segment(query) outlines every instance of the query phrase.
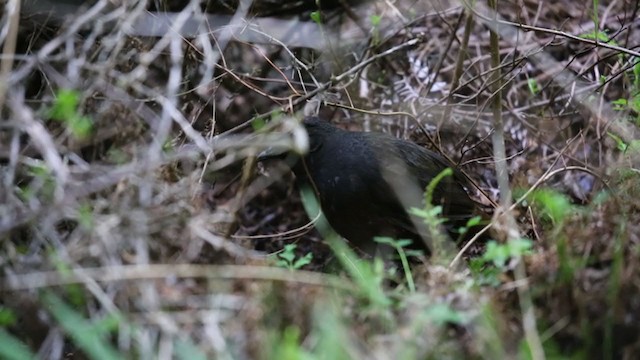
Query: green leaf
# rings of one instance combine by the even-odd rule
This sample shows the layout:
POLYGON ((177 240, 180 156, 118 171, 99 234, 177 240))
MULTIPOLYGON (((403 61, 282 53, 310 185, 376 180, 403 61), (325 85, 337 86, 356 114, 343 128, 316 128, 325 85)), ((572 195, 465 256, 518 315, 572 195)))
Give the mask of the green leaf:
POLYGON ((56 120, 61 121, 65 121, 76 114, 79 102, 80 95, 77 91, 70 89, 61 89, 56 93, 56 97, 53 105, 50 111, 50 117, 56 120))
POLYGON ((483 255, 483 259, 490 262, 492 261, 496 266, 500 267, 504 267, 505 264, 508 258, 508 250, 506 246, 498 244, 496 241, 491 241, 487 243, 486 251, 483 255))
POLYGON ((510 240, 507 244, 509 249, 509 254, 512 256, 520 256, 529 254, 533 246, 533 244, 531 240, 523 238, 515 239, 510 240))
POLYGON ((628 103, 627 99, 621 98, 613 101, 612 100, 613 108, 613 109, 619 111, 626 110, 628 105, 628 103))
POLYGON ((412 244, 413 241, 408 239, 400 239, 396 241, 396 244, 400 247, 404 248, 412 244))
POLYGON ((371 15, 370 19, 371 21, 372 26, 375 27, 379 26, 382 18, 382 16, 378 15, 371 15))
POLYGON ((489 286, 497 286, 500 284, 499 275, 502 271, 498 268, 493 266, 486 266, 487 262, 484 258, 475 258, 470 260, 469 265, 471 271, 474 275, 474 278, 478 286, 488 285, 489 286))
POLYGON ((298 258, 293 264, 293 268, 295 269, 299 269, 306 265, 311 263, 313 257, 312 253, 307 253, 304 257, 298 258))
POLYGON ((266 123, 264 119, 259 117, 255 119, 250 123, 255 133, 256 132, 261 132, 264 130, 266 123))
POLYGON ((386 311, 391 304, 391 300, 386 294, 382 285, 384 278, 384 264, 382 260, 378 258, 374 258, 373 262, 367 261, 359 258, 349 246, 341 239, 335 233, 325 238, 325 239, 346 271, 347 271, 363 297, 369 301, 369 305, 376 311, 386 311))
POLYGON ((77 115, 70 118, 69 117, 68 126, 72 133, 75 137, 80 139, 88 137, 91 133, 93 126, 92 120, 89 117, 77 115))
POLYGON ((9 333, 5 329, 0 328, 0 358, 10 360, 19 360, 36 359, 36 355, 30 351, 27 345, 20 340, 9 333))
POLYGON ((297 245, 293 244, 286 244, 284 250, 279 255, 280 258, 285 260, 290 263, 295 257, 295 255, 294 251, 297 245))
POLYGON ((527 80, 528 88, 532 95, 536 95, 540 92, 539 87, 537 81, 535 78, 530 78, 527 80))
POLYGON ((613 139, 616 142, 618 150, 622 151, 622 152, 626 151, 627 147, 627 144, 618 136, 610 132, 607 132, 607 135, 613 139))
POLYGON ((412 273, 407 259, 409 255, 407 253, 404 248, 405 247, 410 245, 412 241, 408 239, 402 239, 396 240, 392 238, 388 237, 375 237, 374 240, 379 243, 391 245, 397 252, 404 271, 405 278, 407 282, 408 287, 411 292, 415 292, 415 286, 412 273))
POLYGON ((295 270, 300 268, 308 264, 312 261, 313 257, 312 253, 307 253, 304 257, 296 258, 295 250, 298 245, 292 244, 287 244, 282 251, 277 255, 279 259, 276 263, 276 266, 286 268, 291 270, 295 270))
POLYGON ((585 39, 597 40, 599 42, 607 43, 612 45, 616 45, 616 42, 609 37, 605 32, 600 30, 597 31, 593 30, 595 31, 588 32, 581 35, 579 36, 585 39))
POLYGON ((548 189, 540 189, 532 193, 533 200, 537 205, 541 206, 545 214, 549 216, 553 222, 558 223, 562 221, 573 208, 572 204, 567 196, 559 192, 548 189))
POLYGON ((51 292, 45 292, 42 297, 43 307, 49 311, 67 334, 70 336, 74 343, 86 353, 90 358, 102 360, 116 360, 121 358, 117 351, 108 341, 105 333, 100 331, 100 327, 95 325, 92 320, 88 320, 83 317, 76 311, 51 292))
POLYGON ((90 204, 85 203, 81 205, 78 209, 78 215, 77 219, 79 224, 85 229, 89 230, 92 229, 94 224, 93 212, 90 204))
POLYGON ((3 307, 0 306, 0 326, 8 326, 16 324, 17 318, 13 310, 3 307))
POLYGON ((51 178, 51 172, 47 166, 43 163, 34 163, 29 165, 28 169, 28 173, 33 176, 36 177, 46 180, 51 178))
MULTIPOLYGON (((86 301, 83 287, 78 284, 69 284, 64 286, 64 289, 69 297, 70 301, 76 306, 80 306, 85 305, 86 301)), ((64 277, 70 276, 72 274, 72 270, 70 266, 66 263, 57 257, 59 256, 54 251, 52 261, 55 266, 57 271, 64 277)))
POLYGON ((514 239, 504 244, 500 244, 495 241, 489 241, 487 244, 486 250, 482 258, 486 262, 493 262, 497 267, 502 268, 505 266, 507 260, 512 257, 519 257, 530 253, 533 245, 530 239, 514 239))
POLYGON ((68 130, 77 138, 85 138, 90 134, 93 126, 92 120, 88 117, 81 115, 79 111, 79 104, 80 94, 78 91, 70 89, 60 89, 56 94, 55 100, 52 106, 49 110, 49 117, 66 125, 68 130))
POLYGON ((442 214, 443 212, 443 207, 440 205, 436 205, 438 206, 433 206, 432 208, 428 210, 428 216, 435 217, 436 217, 442 214))
POLYGON ((427 186, 425 192, 425 203, 429 204, 433 204, 432 199, 435 189, 440 182, 444 177, 451 176, 453 175, 453 170, 450 168, 446 168, 433 178, 427 186))
POLYGON ((319 11, 314 11, 310 13, 310 17, 312 20, 313 21, 319 25, 321 25, 322 24, 321 15, 319 11))
POLYGON ((466 226, 468 228, 470 228, 476 226, 480 224, 482 220, 482 217, 480 216, 475 216, 473 217, 467 221, 466 226))

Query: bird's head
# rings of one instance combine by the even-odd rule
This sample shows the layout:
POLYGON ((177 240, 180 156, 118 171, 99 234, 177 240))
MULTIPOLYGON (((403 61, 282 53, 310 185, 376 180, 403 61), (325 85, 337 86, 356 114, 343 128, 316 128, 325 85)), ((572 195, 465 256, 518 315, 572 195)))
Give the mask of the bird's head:
POLYGON ((340 130, 334 126, 327 121, 320 118, 316 116, 309 116, 304 118, 303 125, 308 133, 309 139, 309 147, 310 151, 314 151, 321 143, 324 138, 333 133, 334 133, 340 130))
POLYGON ((293 137, 299 140, 304 136, 305 130, 307 135, 303 141, 304 145, 301 151, 290 148, 277 147, 273 146, 267 148, 258 154, 258 160, 263 161, 271 159, 279 159, 283 160, 289 156, 298 157, 316 149, 322 144, 324 138, 328 135, 338 131, 338 129, 326 121, 316 116, 308 116, 303 119, 302 123, 302 127, 296 126, 293 131, 293 137))

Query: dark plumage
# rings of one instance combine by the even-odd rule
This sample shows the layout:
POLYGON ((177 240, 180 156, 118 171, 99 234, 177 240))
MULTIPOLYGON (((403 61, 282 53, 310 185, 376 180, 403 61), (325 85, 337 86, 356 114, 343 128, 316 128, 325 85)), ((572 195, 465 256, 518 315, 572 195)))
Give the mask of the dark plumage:
MULTIPOLYGON (((373 236, 390 236, 397 239, 410 237, 418 247, 424 248, 424 243, 418 233, 425 234, 423 230, 417 230, 406 210, 411 207, 423 207, 424 190, 434 177, 451 165, 441 156, 410 142, 398 139, 383 133, 344 131, 317 117, 308 117, 303 121, 310 138, 309 152, 292 168, 299 180, 309 183, 318 196, 324 214, 335 231, 360 249, 371 254, 377 245, 373 240, 373 236)), ((449 220, 445 225, 449 231, 463 225, 473 214, 475 206, 462 185, 466 183, 462 174, 454 169, 454 175, 443 179, 433 193, 433 203, 443 205, 443 216, 449 220)))

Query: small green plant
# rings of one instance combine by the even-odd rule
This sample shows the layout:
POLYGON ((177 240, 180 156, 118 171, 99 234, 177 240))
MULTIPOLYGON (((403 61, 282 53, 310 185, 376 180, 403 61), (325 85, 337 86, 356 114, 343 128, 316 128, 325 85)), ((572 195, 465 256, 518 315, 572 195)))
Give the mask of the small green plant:
POLYGON ((535 96, 536 95, 540 92, 540 89, 537 80, 534 78, 529 78, 527 81, 527 83, 530 93, 535 96))
POLYGON ((9 360, 13 360, 36 359, 36 355, 30 351, 29 347, 19 339, 8 332, 4 329, 0 327, 0 358, 9 360))
POLYGON ((175 147, 173 139, 166 139, 163 144, 162 147, 162 151, 166 153, 171 152, 175 147))
MULTIPOLYGON (((69 300, 73 305, 77 307, 84 306, 87 301, 85 294, 84 288, 79 284, 72 283, 64 286, 64 290, 69 300)), ((53 251, 50 254, 51 261, 58 272, 64 277, 69 277, 72 273, 72 269, 69 264, 62 260, 57 252, 53 251)))
POLYGON ((296 257, 295 250, 298 245, 292 244, 287 244, 281 252, 277 254, 278 259, 275 264, 280 267, 286 268, 290 270, 295 270, 299 269, 308 264, 312 262, 313 254, 309 253, 302 257, 296 257))
POLYGON ((93 124, 89 117, 81 115, 79 111, 79 104, 80 94, 76 90, 66 89, 62 89, 57 92, 55 100, 49 111, 49 115, 51 119, 62 122, 73 135, 75 137, 81 139, 86 138, 91 132, 93 124))
MULTIPOLYGON (((617 149, 622 152, 626 152, 628 145, 622 138, 610 132, 606 132, 608 136, 615 141, 617 149)), ((626 100, 623 101, 626 103, 626 100)), ((619 99, 622 100, 624 99, 619 99)))
POLYGON ((342 304, 343 298, 335 297, 330 301, 319 300, 314 308, 312 324, 308 334, 303 336, 299 327, 295 325, 289 325, 282 329, 269 329, 267 348, 268 352, 264 358, 272 359, 293 360, 349 359, 352 345, 352 337, 350 336, 348 320, 341 316, 344 308, 342 304))
POLYGON ((28 165, 28 174, 32 177, 32 181, 25 185, 19 187, 17 193, 20 198, 25 201, 29 201, 37 197, 42 197, 45 199, 52 199, 55 191, 56 181, 50 169, 42 162, 35 162, 28 165))
POLYGON ((121 149, 113 147, 107 151, 107 158, 109 162, 120 165, 124 164, 131 160, 132 157, 126 152, 121 149))
POLYGON ((612 100, 613 110, 618 111, 623 111, 627 109, 629 104, 628 100, 623 98, 618 99, 613 101, 612 100))
POLYGON ((259 117, 255 119, 250 123, 254 132, 259 133, 264 131, 266 124, 265 118, 259 117))
POLYGON ((370 20, 371 20, 372 26, 376 27, 380 25, 382 17, 383 16, 377 15, 371 15, 370 20))
POLYGON ((572 211, 573 207, 568 197, 561 193, 548 189, 541 189, 533 192, 531 196, 534 204, 541 208, 544 215, 548 216, 554 224, 562 224, 570 211, 572 211))
POLYGON ((380 25, 382 17, 383 16, 377 15, 371 15, 370 19, 372 27, 372 45, 375 46, 379 45, 380 41, 380 25))
POLYGON ((606 43, 612 45, 617 45, 616 41, 612 39, 603 31, 598 30, 598 31, 595 30, 590 32, 582 34, 583 35, 579 36, 585 39, 596 40, 599 42, 606 43))
POLYGON ((474 275, 475 281, 477 285, 497 286, 501 283, 500 278, 500 274, 507 270, 507 261, 511 258, 517 258, 531 253, 533 244, 529 239, 520 238, 511 240, 506 243, 502 244, 495 241, 491 241, 487 242, 486 249, 484 253, 481 257, 472 259, 469 263, 469 268, 474 275))
POLYGON ((77 216, 78 223, 85 229, 89 230, 94 227, 94 223, 93 212, 91 205, 87 203, 80 205, 77 211, 78 215, 77 216))
POLYGON ((500 269, 504 269, 509 258, 515 258, 530 254, 532 249, 532 240, 521 238, 519 239, 513 239, 503 244, 501 244, 495 241, 489 241, 485 252, 482 257, 482 260, 486 263, 491 263, 500 269))
POLYGON ((14 312, 10 309, 0 306, 0 327, 3 326, 8 326, 16 324, 17 318, 14 312))
POLYGON ((273 348, 271 358, 276 359, 314 359, 315 357, 304 349, 305 348, 301 345, 300 334, 300 330, 295 326, 288 326, 283 330, 282 334, 279 334, 279 339, 276 339, 273 348))
POLYGON ((364 260, 357 256, 351 248, 341 239, 336 235, 330 235, 324 238, 336 255, 342 266, 347 272, 357 286, 361 297, 367 300, 369 306, 368 310, 377 314, 388 315, 387 312, 392 302, 385 292, 383 285, 386 278, 385 274, 384 263, 378 256, 371 261, 364 260))
POLYGON ((499 277, 503 270, 497 268, 493 266, 488 265, 485 259, 480 257, 471 259, 469 263, 469 268, 472 274, 474 274, 474 279, 475 283, 479 286, 490 286, 494 287, 499 286, 501 282, 499 277))
POLYGON ((320 11, 314 11, 310 13, 310 17, 312 20, 313 21, 319 25, 322 25, 322 17, 320 11))
POLYGON ((421 253, 410 249, 404 249, 408 246, 413 242, 411 240, 405 239, 396 240, 389 237, 375 237, 374 240, 379 243, 389 245, 395 249, 398 254, 400 258, 408 288, 412 294, 416 290, 411 271, 408 261, 408 256, 419 256, 421 253))
POLYGON ((431 241, 430 245, 432 253, 436 261, 444 260, 446 262, 453 248, 448 248, 449 244, 446 235, 442 233, 441 226, 446 220, 442 217, 443 209, 440 205, 433 205, 433 194, 439 182, 447 176, 452 176, 454 171, 450 168, 446 168, 433 178, 427 186, 424 195, 424 207, 420 209, 414 207, 409 210, 410 214, 414 215, 422 219, 424 223, 427 227, 427 231, 431 241))
POLYGON ((604 31, 600 30, 600 22, 598 12, 599 4, 599 0, 592 0, 593 8, 592 18, 594 25, 594 30, 590 32, 583 34, 581 37, 588 39, 592 39, 598 41, 612 44, 616 44, 604 31))
POLYGON ((42 297, 43 308, 49 312, 60 325, 63 330, 69 335, 73 342, 91 358, 98 359, 117 359, 121 358, 116 349, 109 340, 109 335, 116 331, 119 325, 119 321, 117 317, 110 316, 98 321, 93 319, 89 320, 72 307, 65 302, 52 292, 45 292, 42 297))
MULTIPOLYGON (((339 237, 331 227, 323 215, 316 221, 315 225, 318 230, 335 255, 340 264, 350 276, 356 286, 360 296, 368 302, 369 309, 373 312, 384 316, 389 314, 389 308, 392 303, 391 300, 384 291, 383 284, 385 277, 384 263, 378 257, 371 261, 366 261, 357 256, 344 240, 339 237)), ((301 196, 303 205, 310 218, 315 218, 320 211, 320 205, 313 191, 307 187, 301 188, 301 196)))
POLYGON ((426 224, 430 226, 431 229, 435 229, 445 221, 445 219, 441 218, 442 212, 443 210, 441 206, 434 206, 429 203, 426 207, 421 209, 417 208, 412 208, 411 213, 423 219, 426 224))
POLYGON ((457 229, 457 231, 459 235, 458 241, 456 242, 460 242, 466 233, 471 229, 481 224, 482 222, 482 217, 480 216, 475 216, 471 218, 470 218, 465 225, 457 229))

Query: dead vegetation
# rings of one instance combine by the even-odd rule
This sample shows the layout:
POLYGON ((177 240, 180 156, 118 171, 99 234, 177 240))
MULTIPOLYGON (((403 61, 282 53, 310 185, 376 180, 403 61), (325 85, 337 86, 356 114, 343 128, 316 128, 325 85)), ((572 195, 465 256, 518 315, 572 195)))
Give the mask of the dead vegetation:
POLYGON ((440 2, 325 2, 320 14, 314 1, 274 3, 262 0, 245 7, 243 1, 123 2, 101 0, 89 7, 44 1, 4 2, 0 35, 4 50, 0 65, 0 292, 0 357, 83 358, 327 358, 331 359, 446 358, 638 358, 640 351, 640 191, 638 149, 640 83, 638 3, 632 0, 581 2, 500 1, 495 22, 488 3, 440 2), (318 212, 301 196, 287 167, 281 162, 258 163, 255 156, 267 146, 303 150, 306 138, 296 118, 316 110, 345 128, 389 132, 443 152, 460 166, 475 182, 474 197, 493 213, 492 235, 499 242, 462 251, 457 267, 448 259, 434 258, 411 267, 411 278, 376 261, 359 262, 339 240, 320 234, 309 222, 318 212), (507 174, 496 176, 496 133, 504 134, 507 174), (507 179, 513 198, 500 198, 499 183, 507 179), (498 32, 497 49, 490 45, 490 28, 498 32), (499 91, 503 97, 498 108, 492 103, 499 91), (495 128, 498 112, 505 126, 495 128))

